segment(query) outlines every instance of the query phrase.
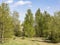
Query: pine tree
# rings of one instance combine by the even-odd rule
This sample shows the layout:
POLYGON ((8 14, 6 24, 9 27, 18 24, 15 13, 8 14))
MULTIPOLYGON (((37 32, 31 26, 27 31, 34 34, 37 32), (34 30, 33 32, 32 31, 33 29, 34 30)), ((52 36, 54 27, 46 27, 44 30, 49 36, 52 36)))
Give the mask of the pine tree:
POLYGON ((41 14, 40 10, 39 8, 36 12, 35 17, 35 24, 36 36, 41 36, 42 38, 43 34, 43 18, 44 20, 42 13, 41 14))
POLYGON ((34 20, 33 19, 33 15, 30 9, 28 9, 27 12, 26 16, 24 21, 23 28, 25 35, 25 36, 29 37, 33 37, 35 35, 34 24, 33 26, 34 20))
POLYGON ((44 24, 43 22, 44 27, 43 25, 44 29, 43 27, 44 33, 44 37, 48 37, 50 32, 50 28, 51 22, 50 24, 51 20, 51 17, 49 13, 46 12, 48 11, 44 11, 43 15, 44 17, 44 24))

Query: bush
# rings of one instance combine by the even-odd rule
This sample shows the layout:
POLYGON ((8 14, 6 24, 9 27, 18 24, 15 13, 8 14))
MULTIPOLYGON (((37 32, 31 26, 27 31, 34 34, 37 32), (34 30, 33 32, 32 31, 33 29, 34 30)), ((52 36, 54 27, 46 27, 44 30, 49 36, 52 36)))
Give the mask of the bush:
POLYGON ((51 35, 47 38, 50 40, 52 41, 50 42, 56 43, 60 42, 60 41, 59 33, 58 32, 55 32, 51 33, 51 35))

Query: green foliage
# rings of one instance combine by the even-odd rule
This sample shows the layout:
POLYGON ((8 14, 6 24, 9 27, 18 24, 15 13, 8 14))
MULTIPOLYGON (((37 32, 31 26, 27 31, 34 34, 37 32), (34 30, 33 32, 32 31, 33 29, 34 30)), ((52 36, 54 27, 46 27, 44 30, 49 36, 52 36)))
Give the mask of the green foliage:
POLYGON ((56 42, 54 43, 59 42, 60 42, 59 39, 60 41, 60 34, 59 36, 60 32, 59 29, 60 31, 60 20, 59 22, 60 18, 60 12, 55 13, 55 14, 56 15, 52 16, 48 13, 45 11, 44 11, 43 15, 40 11, 40 9, 38 9, 35 15, 35 24, 36 36, 48 38, 47 39, 51 40, 51 42, 56 42))
POLYGON ((13 18, 14 30, 14 35, 19 37, 20 35, 21 37, 20 25, 19 17, 19 13, 15 11, 13 13, 12 19, 13 18))
POLYGON ((35 35, 35 31, 33 26, 34 20, 33 19, 33 15, 30 9, 28 9, 27 12, 25 19, 23 26, 23 31, 24 29, 25 36, 29 37, 33 37, 35 35))
POLYGON ((44 10, 43 17, 44 15, 43 26, 43 31, 44 35, 43 33, 44 37, 48 37, 50 31, 50 27, 51 23, 49 22, 51 22, 51 18, 50 14, 45 11, 44 10))
POLYGON ((14 16, 15 17, 11 16, 10 12, 9 5, 5 3, 2 3, 0 7, 0 40, 2 44, 6 39, 9 39, 13 37, 15 33, 16 36, 20 36, 20 31, 21 33, 20 28, 20 22, 18 18, 19 16, 17 12, 14 12, 14 16))
POLYGON ((0 12, 1 10, 0 14, 1 12, 0 17, 0 38, 1 36, 0 40, 2 44, 6 38, 7 39, 14 37, 13 36, 13 24, 10 14, 10 12, 8 4, 4 3, 2 3, 0 7, 1 7, 1 8, 0 12))
POLYGON ((60 42, 60 30, 59 32, 60 28, 60 20, 59 22, 60 18, 58 16, 60 15, 58 11, 55 16, 54 14, 54 17, 52 18, 53 20, 51 24, 52 24, 51 27, 51 35, 49 35, 50 37, 48 38, 52 41, 50 42, 56 42, 54 43, 59 42, 60 42))
POLYGON ((43 34, 43 18, 44 20, 42 13, 41 14, 40 9, 38 9, 35 15, 35 24, 36 36, 41 36, 42 38, 43 34))

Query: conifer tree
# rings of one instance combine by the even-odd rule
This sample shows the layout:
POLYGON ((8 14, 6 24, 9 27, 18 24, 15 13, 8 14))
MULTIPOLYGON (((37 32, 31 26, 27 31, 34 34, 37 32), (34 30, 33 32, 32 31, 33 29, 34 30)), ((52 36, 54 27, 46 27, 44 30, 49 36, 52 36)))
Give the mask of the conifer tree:
POLYGON ((41 13, 39 8, 36 12, 35 17, 35 25, 36 35, 39 36, 43 36, 43 18, 44 20, 42 13, 41 13))
POLYGON ((23 28, 25 35, 25 36, 29 37, 33 37, 35 35, 35 31, 33 26, 34 20, 33 19, 33 15, 30 9, 28 9, 27 12, 26 16, 24 21, 23 28))

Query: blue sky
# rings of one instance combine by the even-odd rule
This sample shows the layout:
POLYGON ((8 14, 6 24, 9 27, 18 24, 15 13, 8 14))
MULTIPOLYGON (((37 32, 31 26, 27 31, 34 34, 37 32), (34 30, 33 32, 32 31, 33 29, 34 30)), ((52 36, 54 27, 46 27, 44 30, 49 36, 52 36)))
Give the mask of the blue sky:
MULTIPOLYGON (((14 11, 14 10, 19 12, 20 16, 21 23, 24 19, 25 15, 25 14, 28 8, 29 9, 30 8, 32 10, 33 14, 35 13, 38 8, 40 8, 41 12, 45 11, 44 10, 48 11, 48 13, 53 14, 55 12, 60 10, 60 0, 4 0, 4 2, 9 4, 10 6, 10 10, 13 11, 14 11)), ((2 1, 3 0, 0 0, 0 4, 2 1)))

